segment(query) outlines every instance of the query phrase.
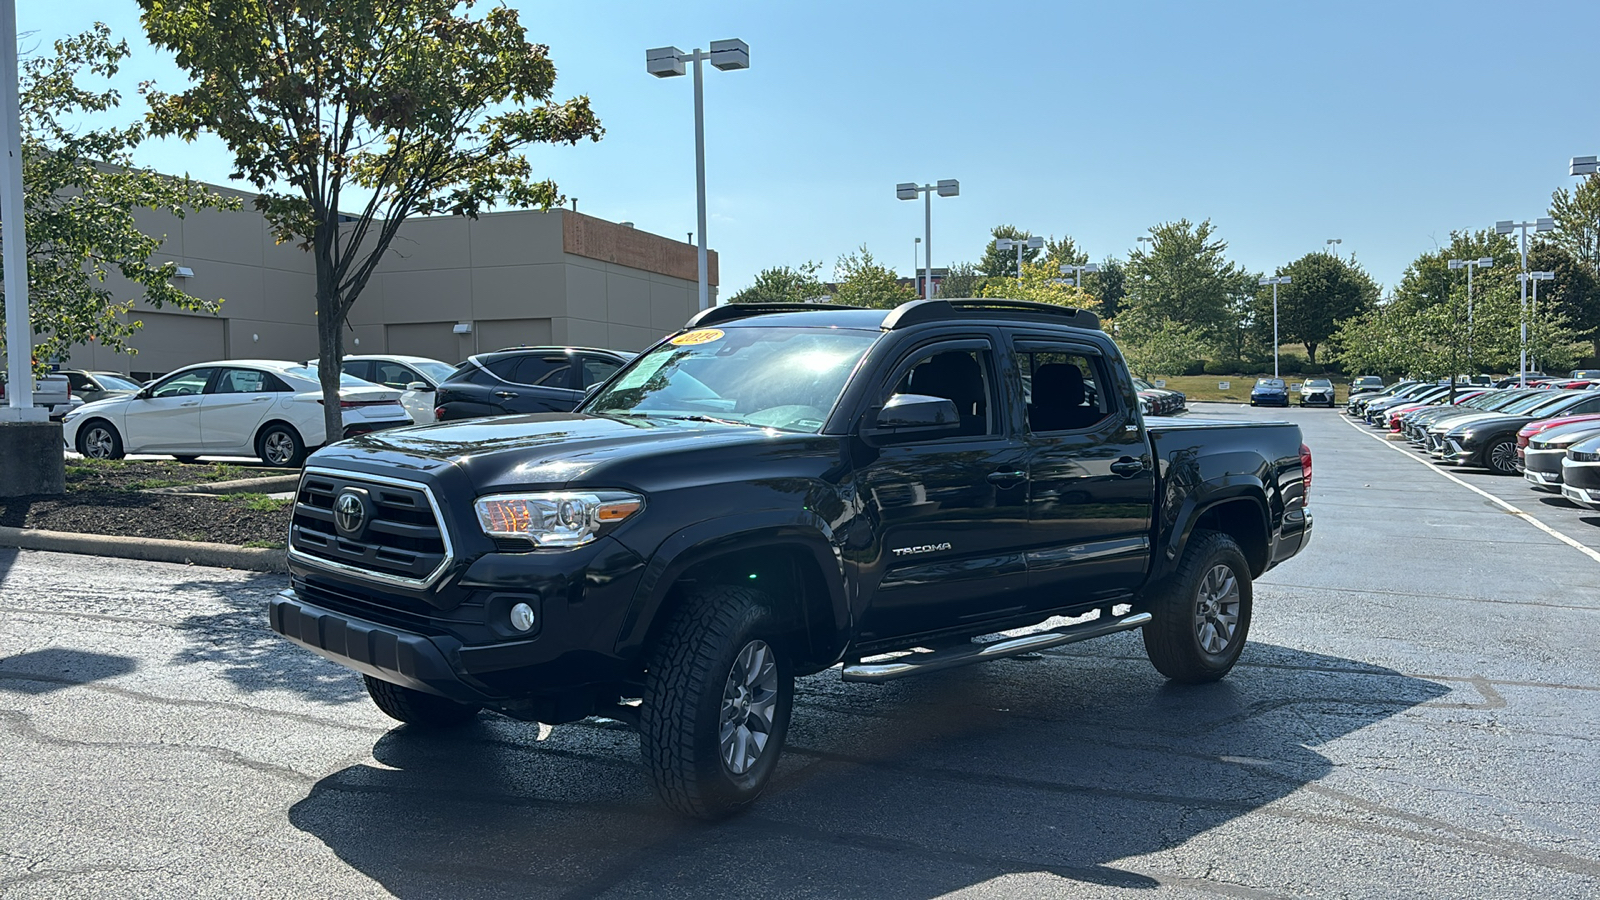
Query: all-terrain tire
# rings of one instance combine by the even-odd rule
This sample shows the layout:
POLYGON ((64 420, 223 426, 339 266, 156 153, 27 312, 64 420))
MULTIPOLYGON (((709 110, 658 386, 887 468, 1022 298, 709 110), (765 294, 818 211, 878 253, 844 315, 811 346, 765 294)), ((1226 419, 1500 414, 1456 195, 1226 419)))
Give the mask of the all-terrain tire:
POLYGON ((746 587, 710 586, 695 589, 671 615, 650 651, 640 714, 641 754, 652 783, 665 804, 683 815, 718 820, 754 803, 775 770, 787 731, 793 696, 793 671, 769 596, 746 587), (761 659, 765 682, 755 690, 741 689, 752 653, 761 659), (753 723, 746 734, 765 734, 752 762, 740 753, 758 738, 734 745, 743 722, 753 723), (751 715, 758 703, 767 711, 761 716, 751 715), (733 763, 725 758, 725 753, 735 754, 733 763))
POLYGON ((1223 678, 1235 664, 1245 644, 1251 617, 1252 593, 1250 567, 1237 543, 1224 533, 1198 529, 1192 532, 1175 574, 1151 593, 1147 607, 1154 619, 1142 629, 1147 655, 1157 670, 1170 679, 1186 683, 1205 683, 1223 678))
POLYGON ((467 704, 397 685, 364 675, 365 684, 370 697, 379 709, 396 720, 424 728, 442 729, 460 727, 470 723, 477 717, 480 707, 467 704))

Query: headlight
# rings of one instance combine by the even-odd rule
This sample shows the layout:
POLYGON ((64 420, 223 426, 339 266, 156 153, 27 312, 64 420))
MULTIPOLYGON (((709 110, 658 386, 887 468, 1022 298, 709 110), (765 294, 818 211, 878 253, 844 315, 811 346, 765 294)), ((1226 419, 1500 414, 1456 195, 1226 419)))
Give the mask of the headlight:
POLYGON ((574 547, 587 544, 641 510, 644 504, 644 497, 623 491, 508 494, 485 496, 475 500, 475 508, 482 530, 490 537, 525 539, 539 547, 574 547))

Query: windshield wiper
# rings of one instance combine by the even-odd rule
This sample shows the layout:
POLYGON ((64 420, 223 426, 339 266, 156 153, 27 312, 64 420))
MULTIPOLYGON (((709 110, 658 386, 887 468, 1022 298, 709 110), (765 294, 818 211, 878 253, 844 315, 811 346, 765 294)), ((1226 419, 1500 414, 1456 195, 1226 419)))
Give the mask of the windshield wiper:
POLYGON ((657 417, 673 420, 703 422, 750 427, 763 427, 748 422, 712 417, 701 414, 692 414, 688 415, 661 415, 657 417))

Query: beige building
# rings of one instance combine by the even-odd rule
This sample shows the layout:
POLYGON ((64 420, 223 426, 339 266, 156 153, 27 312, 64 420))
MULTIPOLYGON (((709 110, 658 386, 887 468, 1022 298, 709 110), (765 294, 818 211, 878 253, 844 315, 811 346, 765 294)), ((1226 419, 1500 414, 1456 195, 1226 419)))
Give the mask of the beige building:
MULTIPOLYGON (((456 364, 471 354, 520 345, 575 345, 637 351, 684 324, 697 308, 695 246, 567 210, 492 212, 474 220, 454 215, 407 220, 350 314, 345 353, 389 353, 428 356, 456 364)), ((190 363, 229 358, 313 359, 317 354, 313 257, 292 244, 275 245, 264 218, 252 206, 253 195, 218 188, 242 201, 242 211, 204 211, 182 218, 149 211, 140 218, 145 232, 167 236, 156 261, 170 259, 191 272, 179 282, 190 295, 224 300, 217 315, 151 309, 140 302, 134 314, 145 326, 130 342, 138 355, 115 354, 95 345, 76 349, 69 364, 75 367, 121 371, 146 379, 190 363)), ((709 279, 715 296, 717 256, 711 253, 709 279)), ((126 297, 137 296, 133 285, 113 286, 126 297)))

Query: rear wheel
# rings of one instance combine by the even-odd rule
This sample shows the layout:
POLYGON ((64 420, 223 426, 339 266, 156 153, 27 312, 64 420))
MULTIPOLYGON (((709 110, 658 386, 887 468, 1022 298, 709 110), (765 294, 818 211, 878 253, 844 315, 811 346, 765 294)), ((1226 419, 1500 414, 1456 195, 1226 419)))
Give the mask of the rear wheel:
POLYGON ((674 612, 650 655, 640 719, 642 757, 656 790, 666 804, 682 814, 705 819, 720 818, 741 810, 758 798, 776 767, 785 738, 792 704, 793 674, 770 599, 761 592, 741 587, 713 586, 698 589, 674 612))
POLYGON ((257 441, 257 454, 267 465, 280 468, 292 468, 300 466, 304 461, 306 454, 306 449, 302 439, 295 429, 283 423, 275 423, 262 430, 257 441))
POLYGON ((78 452, 86 458, 115 460, 124 458, 124 448, 121 438, 114 426, 103 420, 96 419, 86 423, 79 429, 76 441, 78 452))
POLYGON ((1252 587, 1249 565, 1237 543, 1227 534, 1196 529, 1192 534, 1176 573, 1150 596, 1149 608, 1154 620, 1142 630, 1148 657, 1157 670, 1172 680, 1188 683, 1201 683, 1220 679, 1233 668, 1246 642, 1252 607, 1252 587))
POLYGON ((370 697, 379 709, 396 720, 424 728, 446 728, 459 727, 474 721, 478 714, 479 707, 397 685, 364 675, 365 684, 370 697))
POLYGON ((1496 438, 1485 450, 1484 456, 1487 467, 1496 474, 1507 475, 1513 475, 1518 473, 1515 439, 1508 436, 1496 438))

